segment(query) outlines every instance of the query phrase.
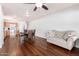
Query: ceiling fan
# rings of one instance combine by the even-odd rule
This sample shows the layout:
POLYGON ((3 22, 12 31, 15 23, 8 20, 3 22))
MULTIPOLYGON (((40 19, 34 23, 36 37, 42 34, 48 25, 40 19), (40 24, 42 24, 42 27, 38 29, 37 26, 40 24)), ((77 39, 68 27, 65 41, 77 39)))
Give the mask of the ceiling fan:
POLYGON ((48 10, 48 7, 44 4, 40 3, 36 3, 35 6, 36 7, 32 10, 34 11, 38 10, 36 9, 40 7, 41 9, 41 7, 46 10, 48 10))
POLYGON ((42 9, 48 10, 48 7, 43 3, 23 3, 26 4, 35 4, 35 6, 33 10, 34 11, 35 11, 39 8, 44 8, 42 9))

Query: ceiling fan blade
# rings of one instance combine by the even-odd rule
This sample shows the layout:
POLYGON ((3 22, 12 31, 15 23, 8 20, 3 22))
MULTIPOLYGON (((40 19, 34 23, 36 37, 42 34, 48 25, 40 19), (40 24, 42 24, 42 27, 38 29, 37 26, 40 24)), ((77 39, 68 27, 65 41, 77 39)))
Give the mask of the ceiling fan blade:
POLYGON ((33 11, 36 11, 37 8, 36 5, 33 11))
POLYGON ((23 3, 26 4, 36 4, 34 3, 23 3))
POLYGON ((49 9, 44 5, 42 5, 42 9, 43 7, 46 11, 47 10, 49 9))

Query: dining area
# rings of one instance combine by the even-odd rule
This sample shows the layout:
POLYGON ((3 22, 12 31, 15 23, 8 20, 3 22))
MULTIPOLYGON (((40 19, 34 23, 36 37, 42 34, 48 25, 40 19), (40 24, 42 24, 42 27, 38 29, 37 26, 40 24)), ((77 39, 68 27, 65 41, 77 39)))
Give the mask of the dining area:
POLYGON ((36 30, 34 29, 32 30, 25 30, 22 32, 20 32, 21 43, 24 41, 31 40, 35 39, 35 34, 36 30))

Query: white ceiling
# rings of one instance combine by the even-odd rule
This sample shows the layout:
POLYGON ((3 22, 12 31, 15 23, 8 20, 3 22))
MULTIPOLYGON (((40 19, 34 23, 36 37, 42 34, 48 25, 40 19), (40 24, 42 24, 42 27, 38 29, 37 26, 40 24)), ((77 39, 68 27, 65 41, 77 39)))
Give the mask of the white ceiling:
POLYGON ((17 20, 27 20, 25 21, 30 20, 34 20, 38 18, 40 18, 46 15, 57 12, 58 11, 62 11, 60 10, 66 9, 77 4, 73 3, 48 3, 44 4, 50 9, 48 11, 43 9, 44 8, 39 8, 35 11, 33 11, 33 10, 35 6, 35 4, 31 4, 17 3, 2 3, 2 6, 4 15, 11 16, 15 16, 19 19, 17 20), (26 16, 26 11, 28 10, 30 15, 28 19, 26 16))

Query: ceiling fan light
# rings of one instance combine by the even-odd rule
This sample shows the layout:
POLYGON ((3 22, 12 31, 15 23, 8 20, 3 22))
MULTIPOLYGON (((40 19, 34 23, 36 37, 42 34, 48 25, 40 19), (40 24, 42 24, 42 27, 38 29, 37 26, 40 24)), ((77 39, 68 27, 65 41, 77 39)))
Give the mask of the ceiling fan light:
POLYGON ((30 15, 29 16, 29 11, 27 9, 26 14, 26 16, 29 17, 30 15))
POLYGON ((42 5, 42 3, 37 3, 35 4, 37 7, 41 7, 42 5))

